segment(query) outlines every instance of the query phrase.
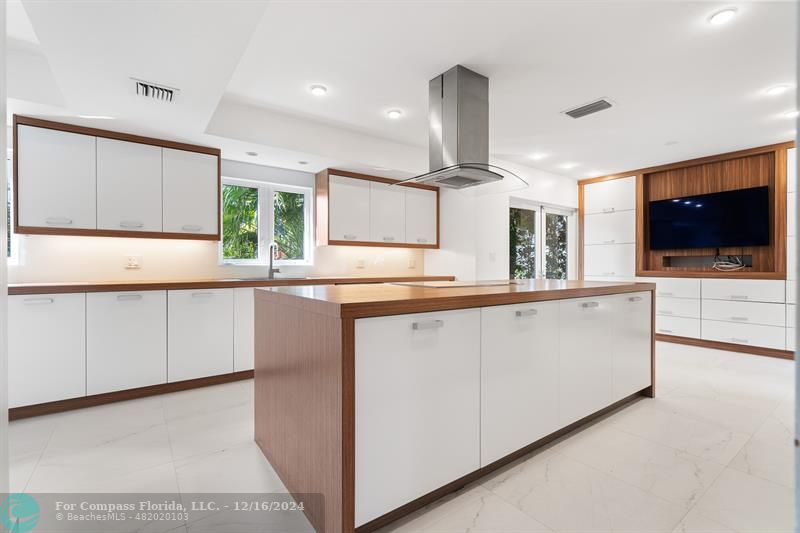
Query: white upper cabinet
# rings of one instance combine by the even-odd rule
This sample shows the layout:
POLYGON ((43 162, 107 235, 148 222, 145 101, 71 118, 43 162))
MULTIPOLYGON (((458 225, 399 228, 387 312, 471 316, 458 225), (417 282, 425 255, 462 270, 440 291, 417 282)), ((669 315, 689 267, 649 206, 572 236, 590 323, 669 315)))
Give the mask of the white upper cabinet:
POLYGON ((17 133, 18 202, 19 226, 34 227, 74 229, 96 229, 96 138, 91 136, 23 125, 18 125, 17 133))
POLYGON ((402 243, 406 241, 405 228, 405 208, 406 196, 404 187, 394 186, 380 182, 369 181, 370 191, 370 240, 374 242, 393 243, 402 243))
POLYGON ((329 188, 329 239, 344 241, 370 241, 370 198, 371 194, 370 181, 334 175, 330 175, 329 188))
POLYGON ((218 157, 208 154, 163 148, 163 232, 211 235, 216 234, 218 229, 219 201, 218 157))
POLYGON ((162 147, 97 137, 97 229, 112 230, 161 232, 162 226, 162 147))
POLYGON ((634 210, 636 201, 636 176, 593 183, 589 184, 584 187, 584 213, 588 215, 598 213, 607 213, 626 210, 634 210))
POLYGON ((630 210, 621 212, 599 213, 585 216, 584 221, 584 245, 635 243, 635 230, 636 226, 635 211, 630 210))
POLYGON ((619 278, 633 278, 635 274, 635 244, 613 244, 601 246, 584 246, 584 270, 586 276, 595 276, 619 278))
POLYGON ((405 193, 405 238, 407 243, 418 245, 432 245, 437 243, 437 191, 408 187, 404 187, 405 193))

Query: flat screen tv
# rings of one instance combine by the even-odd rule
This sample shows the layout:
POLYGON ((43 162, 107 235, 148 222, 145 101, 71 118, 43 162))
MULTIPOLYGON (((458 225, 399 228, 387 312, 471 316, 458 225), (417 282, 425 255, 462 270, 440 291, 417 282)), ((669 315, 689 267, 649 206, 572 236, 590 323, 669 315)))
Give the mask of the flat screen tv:
POLYGON ((654 201, 649 203, 649 227, 650 249, 657 250, 695 248, 710 248, 769 245, 769 190, 767 186, 757 187, 716 193, 654 201))

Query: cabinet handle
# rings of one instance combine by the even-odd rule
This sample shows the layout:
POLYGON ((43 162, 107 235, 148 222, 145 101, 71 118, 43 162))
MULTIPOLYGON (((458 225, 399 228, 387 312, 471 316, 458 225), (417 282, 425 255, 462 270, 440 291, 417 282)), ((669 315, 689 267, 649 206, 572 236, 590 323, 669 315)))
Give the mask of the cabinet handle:
POLYGON ((730 341, 734 343, 745 344, 749 344, 749 339, 737 338, 730 338, 730 341))
POLYGON ((629 297, 628 300, 630 302, 637 302, 642 301, 642 297, 636 296, 632 296, 634 297, 629 297))
POLYGON ((745 322, 750 320, 747 317, 733 316, 729 318, 734 321, 738 321, 745 322))
POLYGON ((424 330, 441 328, 444 324, 443 320, 430 320, 428 321, 416 322, 412 323, 412 330, 424 330))
POLYGON ((70 225, 73 223, 72 219, 63 217, 49 217, 45 219, 46 224, 57 225, 70 225))
POLYGON ((611 239, 613 240, 608 240, 604 241, 604 244, 614 244, 616 242, 615 239, 611 239))
POLYGON ((538 315, 538 310, 536 309, 528 309, 526 310, 518 310, 515 312, 515 316, 518 317, 526 317, 538 315))
POLYGON ((426 238, 418 238, 416 239, 417 243, 419 243, 423 244, 428 242, 428 239, 426 238))
POLYGON ((123 295, 117 295, 116 299, 119 301, 134 301, 143 299, 142 295, 138 294, 125 294, 123 295))
POLYGON ((612 208, 603 208, 602 211, 604 213, 613 213, 615 212, 615 208, 611 207, 612 208))
POLYGON ((657 312, 659 313, 657 314, 666 315, 674 315, 674 312, 670 310, 661 310, 657 312))
POLYGON ((50 304, 54 303, 54 299, 45 297, 43 298, 28 298, 24 299, 24 305, 35 305, 50 304))
POLYGON ((583 302, 585 303, 581 303, 581 307, 584 308, 595 308, 599 307, 599 302, 583 302))
POLYGON ((344 234, 343 237, 344 239, 349 240, 355 240, 357 239, 357 235, 349 234, 344 234))
POLYGON ((383 239, 383 241, 387 242, 391 242, 395 240, 396 239, 392 236, 384 236, 383 239))
POLYGON ((660 291, 656 294, 659 296, 662 296, 671 297, 675 294, 672 292, 668 292, 660 291))
POLYGON ((616 273, 614 272, 607 272, 602 274, 604 276, 615 276, 616 273))
POLYGON ((658 328, 658 332, 668 334, 672 334, 673 332, 673 330, 666 329, 660 328, 658 328))
POLYGON ((746 295, 731 295, 730 298, 734 300, 746 300, 750 298, 746 295))
POLYGON ((119 225, 123 228, 140 228, 144 227, 142 222, 128 221, 121 221, 119 225))
POLYGON ((198 232, 202 230, 202 226, 189 224, 187 225, 183 225, 182 228, 183 231, 194 232, 198 232))
POLYGON ((194 298, 205 298, 212 297, 214 293, 208 292, 193 292, 191 296, 194 298))

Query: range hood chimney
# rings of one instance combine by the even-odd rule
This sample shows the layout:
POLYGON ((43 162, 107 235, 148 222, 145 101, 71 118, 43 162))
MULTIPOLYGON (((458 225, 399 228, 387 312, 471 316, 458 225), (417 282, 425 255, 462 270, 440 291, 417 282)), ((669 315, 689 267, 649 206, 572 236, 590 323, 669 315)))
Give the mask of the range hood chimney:
POLYGON ((460 189, 502 180, 503 176, 489 169, 489 135, 488 78, 458 64, 429 82, 429 150, 430 172, 406 181, 436 185, 449 188, 460 189))

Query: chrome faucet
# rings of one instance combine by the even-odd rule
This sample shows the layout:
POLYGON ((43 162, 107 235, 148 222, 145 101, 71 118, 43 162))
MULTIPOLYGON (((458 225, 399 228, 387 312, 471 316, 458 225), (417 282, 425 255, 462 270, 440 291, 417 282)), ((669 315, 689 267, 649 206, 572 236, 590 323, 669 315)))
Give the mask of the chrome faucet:
POLYGON ((273 261, 278 251, 278 244, 275 242, 271 242, 268 247, 269 258, 269 262, 268 279, 275 279, 275 273, 279 273, 281 269, 273 268, 273 261))

